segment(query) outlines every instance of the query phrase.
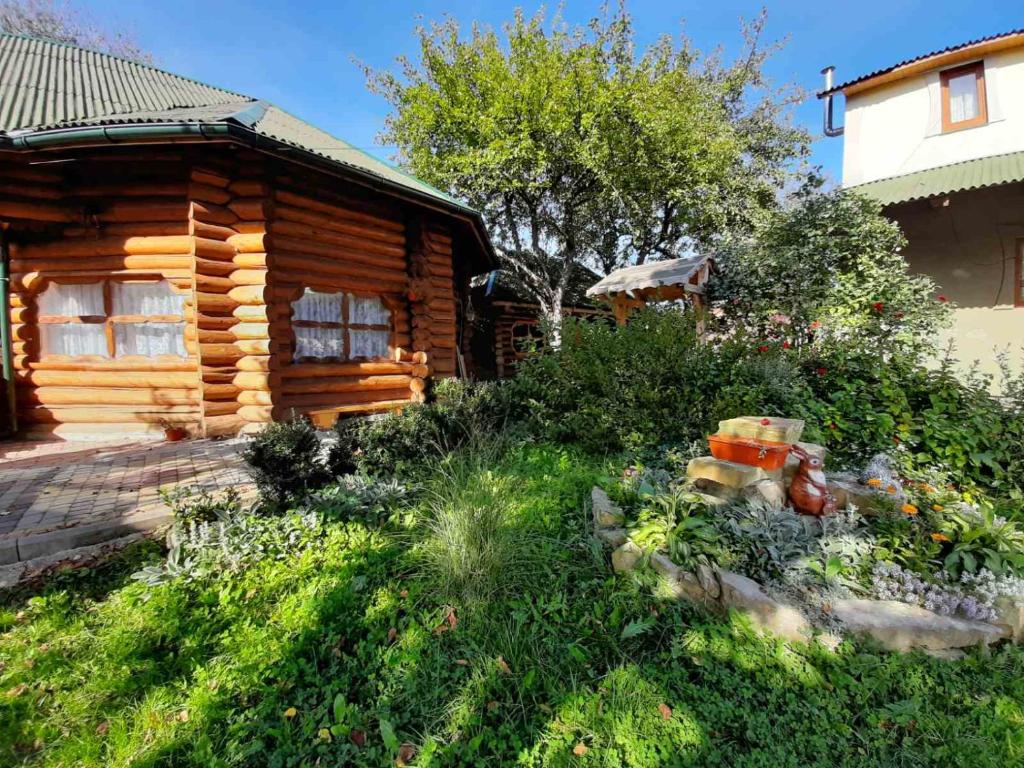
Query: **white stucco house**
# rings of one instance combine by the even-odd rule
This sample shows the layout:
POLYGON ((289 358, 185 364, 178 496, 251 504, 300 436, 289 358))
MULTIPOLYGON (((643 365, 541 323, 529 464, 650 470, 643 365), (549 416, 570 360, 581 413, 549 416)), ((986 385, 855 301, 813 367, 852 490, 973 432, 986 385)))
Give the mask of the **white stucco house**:
POLYGON ((825 134, 844 137, 842 186, 882 201, 886 214, 900 223, 909 242, 906 254, 912 270, 933 276, 943 294, 956 304, 952 336, 957 356, 965 365, 977 360, 984 371, 997 372, 997 355, 1006 352, 1017 371, 1024 361, 1024 137, 1024 33, 1022 29, 968 42, 916 57, 833 86, 831 66, 823 70, 827 85, 818 96, 825 101, 825 134), (833 123, 839 94, 845 98, 841 127, 833 123))

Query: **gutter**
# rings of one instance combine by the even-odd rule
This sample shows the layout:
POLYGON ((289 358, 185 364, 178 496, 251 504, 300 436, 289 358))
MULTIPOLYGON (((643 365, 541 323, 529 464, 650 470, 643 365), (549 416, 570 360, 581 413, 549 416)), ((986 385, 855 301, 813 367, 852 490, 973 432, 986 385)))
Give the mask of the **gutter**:
POLYGON ((0 368, 6 391, 6 401, 9 420, 8 428, 2 430, 4 434, 15 434, 18 428, 17 420, 16 397, 13 366, 13 350, 12 329, 10 315, 10 300, 9 257, 5 227, 0 224, 0 368))
POLYGON ((230 141, 238 142, 261 152, 356 182, 393 197, 455 216, 471 224, 478 243, 489 262, 484 272, 497 268, 498 261, 480 213, 458 203, 445 201, 387 180, 377 174, 329 159, 311 151, 259 133, 247 126, 231 122, 166 122, 155 123, 73 127, 17 134, 0 134, 0 150, 27 151, 42 151, 113 144, 230 141))
POLYGON ((825 78, 825 90, 818 96, 825 99, 824 109, 823 130, 825 137, 837 137, 843 135, 844 131, 844 127, 834 127, 834 98, 836 94, 836 89, 833 89, 833 75, 835 68, 834 66, 828 66, 820 72, 825 78))

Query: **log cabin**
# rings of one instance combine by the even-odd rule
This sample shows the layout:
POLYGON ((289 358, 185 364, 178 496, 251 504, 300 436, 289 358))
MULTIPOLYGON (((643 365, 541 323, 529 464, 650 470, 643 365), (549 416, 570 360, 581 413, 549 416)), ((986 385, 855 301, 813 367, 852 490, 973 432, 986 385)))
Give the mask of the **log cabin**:
POLYGON ((341 415, 376 412, 423 400, 431 378, 463 374, 462 356, 471 277, 494 269, 495 257, 480 215, 451 197, 268 103, 116 57, 44 40, 0 33, 0 254, 10 282, 3 299, 6 376, 14 383, 6 418, 30 433, 70 438, 157 432, 178 425, 197 437, 247 433, 297 412, 324 424, 341 415))

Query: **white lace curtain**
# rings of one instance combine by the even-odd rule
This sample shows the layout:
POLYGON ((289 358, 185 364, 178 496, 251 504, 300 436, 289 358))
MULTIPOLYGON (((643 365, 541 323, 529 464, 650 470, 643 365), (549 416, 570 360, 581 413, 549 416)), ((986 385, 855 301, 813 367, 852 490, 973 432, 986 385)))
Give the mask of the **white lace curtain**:
POLYGON ((135 355, 154 357, 161 355, 187 356, 184 341, 184 295, 174 293, 167 281, 140 283, 112 282, 111 287, 111 315, 116 316, 131 316, 137 321, 123 322, 108 317, 104 301, 104 283, 76 284, 51 283, 38 299, 38 310, 40 317, 41 350, 45 354, 110 357, 107 339, 107 324, 112 325, 115 357, 135 355), (147 317, 182 318, 175 322, 150 322, 147 317))
POLYGON ((329 359, 344 359, 347 333, 349 359, 386 357, 389 351, 391 314, 379 298, 339 293, 323 293, 307 289, 303 295, 292 304, 296 344, 295 357, 300 358, 329 359), (382 326, 378 328, 351 328, 350 325, 365 326, 382 326), (348 316, 346 321, 344 307, 346 300, 348 304, 348 316), (317 323, 330 325, 309 326, 302 323, 317 323))
POLYGON ((949 117, 951 123, 957 123, 972 119, 978 116, 979 112, 977 80, 974 72, 970 72, 953 77, 948 80, 949 117))

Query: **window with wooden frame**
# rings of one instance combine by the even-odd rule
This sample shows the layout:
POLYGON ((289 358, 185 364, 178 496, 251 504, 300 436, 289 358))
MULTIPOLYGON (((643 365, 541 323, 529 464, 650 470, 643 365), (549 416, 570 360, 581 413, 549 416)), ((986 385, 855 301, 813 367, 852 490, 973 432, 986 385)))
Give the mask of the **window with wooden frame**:
POLYGON ((42 354, 81 357, 117 358, 139 356, 151 358, 165 356, 188 357, 184 342, 185 316, 183 295, 175 292, 166 280, 129 281, 107 281, 85 283, 51 282, 39 296, 37 306, 42 354))
POLYGON ((988 122, 986 88, 983 62, 979 61, 940 72, 940 80, 942 111, 942 132, 949 132, 984 125, 988 122))
POLYGON ((392 349, 392 314, 384 299, 376 296, 362 296, 350 293, 328 293, 307 289, 301 297, 292 303, 292 326, 295 338, 294 359, 299 360, 351 360, 388 358, 392 349))

